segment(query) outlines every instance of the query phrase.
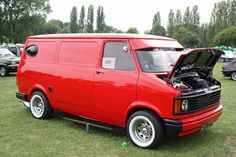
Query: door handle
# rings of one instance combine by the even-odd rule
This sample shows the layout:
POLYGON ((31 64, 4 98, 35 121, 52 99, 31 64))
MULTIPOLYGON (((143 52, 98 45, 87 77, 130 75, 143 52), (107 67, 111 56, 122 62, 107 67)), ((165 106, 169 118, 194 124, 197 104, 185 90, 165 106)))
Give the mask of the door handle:
POLYGON ((98 70, 96 70, 96 74, 104 74, 104 71, 98 70))

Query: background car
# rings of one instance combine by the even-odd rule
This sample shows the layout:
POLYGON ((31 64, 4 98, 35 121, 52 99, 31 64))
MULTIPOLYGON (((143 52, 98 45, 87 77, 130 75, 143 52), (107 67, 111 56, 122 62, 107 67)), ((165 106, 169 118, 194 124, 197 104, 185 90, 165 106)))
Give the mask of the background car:
POLYGON ((0 48, 6 48, 11 51, 14 55, 19 57, 20 55, 20 47, 15 44, 11 43, 7 44, 4 44, 0 46, 0 48))
POLYGON ((20 58, 16 56, 10 51, 6 48, 0 48, 0 76, 2 77, 6 76, 11 72, 16 72, 17 70, 20 59, 20 58))
POLYGON ((229 63, 224 65, 222 68, 222 73, 225 75, 223 76, 230 77, 231 77, 232 80, 236 81, 236 59, 235 59, 229 63))
POLYGON ((230 62, 235 59, 236 56, 235 55, 232 51, 228 51, 224 50, 225 55, 224 53, 220 58, 221 61, 226 62, 230 62))

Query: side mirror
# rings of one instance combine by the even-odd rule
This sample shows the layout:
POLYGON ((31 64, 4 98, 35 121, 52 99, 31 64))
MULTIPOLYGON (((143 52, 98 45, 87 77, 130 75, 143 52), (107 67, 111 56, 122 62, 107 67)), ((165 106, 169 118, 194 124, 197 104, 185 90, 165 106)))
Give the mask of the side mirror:
POLYGON ((129 53, 129 47, 128 46, 124 46, 123 48, 123 52, 127 53, 128 51, 129 53))
POLYGON ((25 48, 25 50, 26 54, 32 57, 36 56, 38 52, 38 46, 36 45, 31 45, 25 48))

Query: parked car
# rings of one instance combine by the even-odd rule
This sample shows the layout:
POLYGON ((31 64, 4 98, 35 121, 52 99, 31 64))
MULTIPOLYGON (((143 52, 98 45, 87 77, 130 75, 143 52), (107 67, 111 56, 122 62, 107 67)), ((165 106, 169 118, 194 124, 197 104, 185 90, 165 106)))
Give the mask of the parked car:
POLYGON ((223 76, 230 77, 231 77, 232 80, 236 81, 236 59, 235 59, 229 63, 222 66, 222 73, 225 75, 223 76))
POLYGON ((19 92, 16 93, 16 97, 22 100, 25 106, 29 107, 34 118, 39 119, 46 119, 51 117, 54 111, 58 113, 63 113, 61 116, 68 120, 76 122, 82 121, 91 124, 102 125, 110 128, 117 127, 126 128, 128 134, 132 142, 136 145, 143 148, 151 148, 160 145, 165 136, 182 136, 194 133, 207 128, 217 121, 223 111, 223 107, 220 103, 221 84, 212 75, 213 68, 223 52, 220 50, 204 48, 190 50, 179 56, 175 53, 182 53, 183 47, 175 40, 170 38, 158 36, 121 34, 67 34, 61 35, 44 35, 27 37, 25 52, 22 52, 22 57, 17 74, 17 83, 19 92))
POLYGON ((17 57, 11 53, 8 49, 4 48, 0 48, 0 76, 2 77, 6 76, 11 72, 16 72, 17 70, 20 59, 21 58, 17 57))
POLYGON ((236 54, 235 56, 234 52, 230 51, 226 51, 225 49, 224 53, 220 58, 221 61, 226 62, 230 62, 236 58, 236 54))
POLYGON ((6 48, 12 52, 15 56, 20 57, 20 47, 15 44, 10 43, 8 44, 4 44, 0 46, 0 48, 6 48))

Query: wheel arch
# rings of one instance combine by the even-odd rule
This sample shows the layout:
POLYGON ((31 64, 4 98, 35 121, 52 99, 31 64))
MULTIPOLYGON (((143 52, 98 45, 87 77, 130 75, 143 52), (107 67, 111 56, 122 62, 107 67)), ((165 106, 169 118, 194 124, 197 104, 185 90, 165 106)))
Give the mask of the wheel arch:
POLYGON ((50 102, 50 100, 47 90, 42 86, 38 84, 35 84, 35 85, 31 87, 31 89, 28 94, 28 101, 30 101, 31 97, 34 92, 39 91, 43 93, 45 95, 49 102, 50 102))
POLYGON ((162 119, 160 110, 156 107, 155 106, 148 103, 142 103, 138 105, 139 104, 137 104, 129 106, 130 107, 126 110, 125 115, 125 123, 124 125, 126 128, 128 120, 131 115, 136 112, 141 110, 145 110, 150 112, 152 113, 160 119, 163 124, 163 120, 162 119))

